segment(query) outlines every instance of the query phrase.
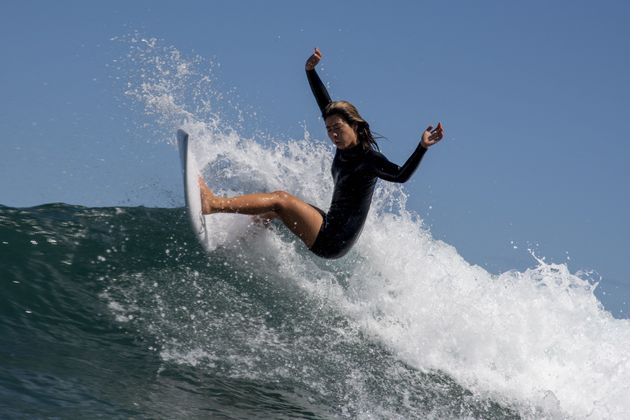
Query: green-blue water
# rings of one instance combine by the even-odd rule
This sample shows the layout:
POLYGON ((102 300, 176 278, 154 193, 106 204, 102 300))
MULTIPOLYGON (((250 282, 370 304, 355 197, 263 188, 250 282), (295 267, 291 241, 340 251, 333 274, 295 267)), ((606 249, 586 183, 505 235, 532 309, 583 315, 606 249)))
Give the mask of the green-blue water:
MULTIPOLYGON (((183 209, 113 208, 86 208, 59 203, 24 209, 0 207, 0 413, 1 418, 338 418, 517 418, 516 411, 501 400, 478 397, 441 372, 414 369, 360 328, 326 299, 308 292, 278 275, 259 273, 254 263, 232 248, 205 254, 192 236, 183 209)), ((343 273, 337 272, 339 282, 343 284, 343 273)))

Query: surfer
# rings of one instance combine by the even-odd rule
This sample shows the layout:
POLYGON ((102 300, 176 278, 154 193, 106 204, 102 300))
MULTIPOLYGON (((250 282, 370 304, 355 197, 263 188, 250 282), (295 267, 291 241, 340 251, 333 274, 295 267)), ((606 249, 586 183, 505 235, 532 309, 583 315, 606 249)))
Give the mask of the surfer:
POLYGON ((347 101, 332 101, 324 85, 314 69, 323 56, 317 47, 308 59, 305 66, 308 81, 326 124, 327 134, 336 147, 331 171, 334 183, 334 190, 329 212, 324 211, 284 191, 248 194, 229 198, 214 195, 203 179, 199 179, 201 194, 202 210, 203 214, 222 213, 236 213, 259 216, 263 219, 279 218, 293 233, 299 237, 314 254, 324 258, 340 258, 346 254, 358 238, 363 228, 370 206, 377 178, 392 182, 406 182, 415 171, 426 151, 444 137, 441 122, 434 128, 430 126, 422 133, 420 143, 402 167, 394 164, 378 151, 378 146, 368 124, 360 115, 355 107, 347 101))

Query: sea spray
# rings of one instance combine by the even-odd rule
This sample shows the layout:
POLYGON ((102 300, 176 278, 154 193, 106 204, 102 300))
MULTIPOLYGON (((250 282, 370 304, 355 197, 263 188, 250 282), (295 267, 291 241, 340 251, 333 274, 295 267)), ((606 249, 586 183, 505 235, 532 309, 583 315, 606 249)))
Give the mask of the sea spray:
MULTIPOLYGON (((487 398, 515 407, 523 417, 621 418, 630 414, 630 403, 626 397, 630 380, 630 321, 613 319, 593 295, 594 285, 569 272, 566 266, 537 262, 537 266, 523 272, 513 270, 496 276, 464 260, 454 247, 432 238, 419 217, 407 208, 404 187, 380 182, 362 237, 344 260, 329 262, 310 255, 302 243, 278 225, 266 230, 252 224, 250 217, 232 215, 215 226, 222 234, 209 258, 214 263, 219 254, 238 277, 265 282, 269 289, 295 287, 305 290, 304 306, 324 302, 321 311, 332 319, 343 316, 341 325, 321 323, 298 326, 326 331, 334 342, 347 334, 382 346, 396 359, 419 372, 443 372, 482 399, 487 398)), ((332 151, 331 146, 306 134, 304 139, 268 143, 245 137, 211 105, 222 102, 201 98, 202 85, 213 83, 198 67, 203 60, 187 60, 172 47, 164 49, 155 41, 141 41, 133 46, 131 58, 140 54, 144 82, 130 82, 129 95, 143 103, 147 112, 156 118, 156 124, 173 132, 180 127, 189 132, 206 179, 216 192, 229 195, 261 191, 285 190, 326 210, 330 199, 332 182, 329 172, 332 151), (196 82, 189 86, 191 74, 197 74, 196 82)), ((231 316, 245 317, 247 321, 226 327, 260 331, 267 338, 242 340, 262 353, 274 341, 272 332, 264 333, 267 319, 231 309, 231 316)), ((178 359, 173 349, 161 352, 166 359, 190 364, 214 344, 210 330, 207 335, 184 338, 185 343, 199 341, 193 352, 178 359)), ((373 372, 366 366, 350 373, 358 390, 373 372)), ((318 341, 309 345, 321 357, 330 343, 318 341)), ((349 413, 364 412, 358 407, 360 390, 355 392, 349 413)), ((352 364, 342 353, 327 363, 352 364)), ((332 385, 321 378, 314 386, 324 388, 332 385)), ((377 408, 367 394, 365 407, 377 408)), ((281 294, 275 298, 289 299, 281 294)))
POLYGON ((557 400, 559 412, 572 417, 621 417, 630 410, 623 396, 627 392, 630 363, 627 347, 630 343, 630 325, 627 320, 616 320, 604 310, 593 294, 594 286, 569 272, 565 265, 546 264, 540 260, 537 267, 524 272, 512 271, 496 276, 464 261, 451 246, 431 238, 411 214, 382 216, 367 228, 357 250, 368 262, 349 280, 354 295, 348 295, 349 313, 379 340, 397 352, 403 360, 419 369, 434 369, 446 372, 470 389, 493 398, 508 398, 518 405, 548 408, 550 400, 557 400))

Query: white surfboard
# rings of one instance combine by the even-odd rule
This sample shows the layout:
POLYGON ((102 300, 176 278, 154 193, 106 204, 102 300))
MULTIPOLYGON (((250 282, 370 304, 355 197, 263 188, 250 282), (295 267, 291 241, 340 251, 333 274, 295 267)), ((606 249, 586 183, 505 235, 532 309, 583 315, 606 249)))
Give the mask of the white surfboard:
POLYGON ((194 232, 202 246, 208 251, 210 250, 208 232, 206 224, 206 219, 202 212, 200 193, 200 189, 198 183, 198 177, 201 175, 198 169, 195 157, 190 147, 189 136, 184 130, 179 129, 177 132, 177 142, 180 155, 184 184, 185 200, 187 212, 194 232))

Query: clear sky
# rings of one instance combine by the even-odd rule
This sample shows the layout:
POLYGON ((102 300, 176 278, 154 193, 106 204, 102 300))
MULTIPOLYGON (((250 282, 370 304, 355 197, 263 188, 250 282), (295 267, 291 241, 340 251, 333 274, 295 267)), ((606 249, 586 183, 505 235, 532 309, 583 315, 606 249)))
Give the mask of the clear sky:
POLYGON ((374 129, 390 139, 381 143, 382 150, 392 161, 403 162, 416 145, 420 131, 428 124, 443 121, 447 138, 427 155, 421 169, 407 185, 410 206, 422 216, 435 236, 455 246, 466 259, 495 271, 534 265, 527 248, 550 261, 567 262, 572 270, 593 269, 603 277, 602 288, 621 295, 607 298, 612 302, 630 298, 630 222, 630 170, 628 165, 630 108, 630 7, 625 1, 431 2, 406 1, 370 2, 360 1, 199 1, 161 2, 155 1, 59 2, 6 0, 0 7, 0 93, 0 126, 2 133, 0 160, 0 205, 25 206, 54 202, 100 206, 123 205, 182 206, 176 150, 141 125, 147 122, 123 94, 126 70, 115 63, 128 52, 129 44, 111 39, 137 33, 217 64, 214 74, 227 99, 257 116, 249 125, 278 138, 301 138, 305 125, 315 138, 326 137, 303 73, 303 64, 313 47, 319 46, 325 55, 320 71, 334 98, 352 100, 374 129))

